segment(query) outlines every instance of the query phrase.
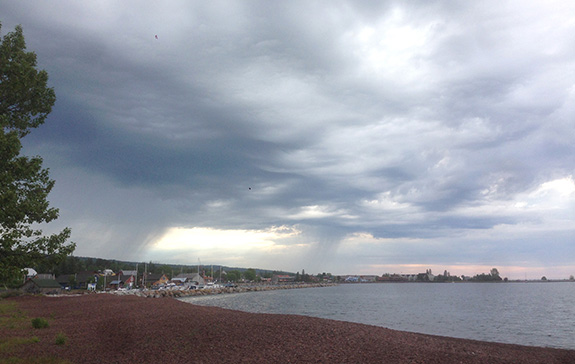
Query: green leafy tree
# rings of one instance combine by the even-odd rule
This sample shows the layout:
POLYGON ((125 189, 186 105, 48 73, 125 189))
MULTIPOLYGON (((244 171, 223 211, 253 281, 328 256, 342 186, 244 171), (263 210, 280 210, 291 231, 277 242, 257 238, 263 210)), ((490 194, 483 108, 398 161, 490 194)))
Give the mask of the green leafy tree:
POLYGON ((69 279, 69 286, 72 287, 72 288, 77 286, 77 281, 75 275, 71 275, 69 279))
POLYGON ((58 209, 50 207, 46 197, 54 186, 54 181, 49 178, 48 170, 42 168, 42 158, 21 156, 22 140, 33 129, 43 124, 55 101, 55 94, 52 88, 47 87, 48 75, 44 70, 36 71, 36 55, 32 52, 27 52, 22 28, 18 25, 13 32, 7 33, 0 41, 0 257, 0 283, 7 285, 15 285, 21 280, 23 268, 35 266, 48 260, 54 266, 75 250, 75 243, 66 243, 70 235, 70 229, 66 228, 60 233, 44 236, 38 226, 56 219, 59 213, 58 209))
POLYGON ((256 279, 256 273, 255 269, 251 268, 248 268, 243 274, 245 280, 250 281, 255 281, 256 279))
POLYGON ((227 274, 226 279, 230 282, 237 282, 240 280, 241 276, 240 272, 235 270, 227 272, 227 274))

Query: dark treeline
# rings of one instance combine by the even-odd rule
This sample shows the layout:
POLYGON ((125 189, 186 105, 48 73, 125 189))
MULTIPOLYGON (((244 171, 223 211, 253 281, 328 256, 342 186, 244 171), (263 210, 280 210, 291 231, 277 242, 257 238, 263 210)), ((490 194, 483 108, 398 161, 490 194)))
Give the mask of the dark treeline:
POLYGON ((471 280, 471 281, 482 282, 498 282, 503 280, 507 281, 507 278, 503 279, 501 278, 497 269, 493 268, 490 272, 489 274, 482 273, 482 274, 475 275, 471 280))
POLYGON ((59 264, 54 264, 48 259, 41 264, 33 267, 38 273, 50 273, 56 276, 84 272, 101 272, 106 269, 110 269, 116 273, 122 270, 138 270, 139 275, 145 271, 152 274, 165 274, 171 277, 175 276, 181 273, 197 273, 199 271, 204 276, 212 276, 215 278, 220 278, 220 272, 226 271, 229 274, 241 276, 245 274, 251 276, 252 272, 255 275, 263 277, 270 277, 274 274, 291 274, 286 272, 279 272, 270 270, 238 268, 234 268, 218 265, 188 265, 168 264, 149 262, 132 262, 86 257, 69 256, 59 264))

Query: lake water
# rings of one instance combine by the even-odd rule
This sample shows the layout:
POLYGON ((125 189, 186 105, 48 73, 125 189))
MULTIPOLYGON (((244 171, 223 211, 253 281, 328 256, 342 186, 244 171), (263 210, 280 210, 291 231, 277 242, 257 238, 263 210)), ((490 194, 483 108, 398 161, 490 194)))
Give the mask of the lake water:
POLYGON ((398 330, 445 336, 524 345, 575 349, 575 283, 492 283, 440 284, 420 283, 346 284, 329 287, 282 290, 183 298, 182 301, 200 305, 211 306, 258 313, 297 314, 380 326, 398 330))

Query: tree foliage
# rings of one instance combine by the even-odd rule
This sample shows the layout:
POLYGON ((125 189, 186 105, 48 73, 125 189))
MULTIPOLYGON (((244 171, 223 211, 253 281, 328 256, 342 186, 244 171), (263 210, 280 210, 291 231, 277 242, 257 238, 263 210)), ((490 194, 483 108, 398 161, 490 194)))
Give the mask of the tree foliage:
POLYGON ((239 271, 235 270, 232 270, 227 272, 226 279, 229 282, 236 282, 240 281, 241 277, 241 273, 239 271))
POLYGON ((475 275, 471 280, 473 281, 482 282, 498 282, 502 281, 502 279, 497 269, 496 268, 492 268, 489 274, 482 273, 482 274, 475 275))
POLYGON ((0 48, 0 258, 0 281, 6 285, 18 280, 24 267, 32 267, 48 260, 55 265, 75 250, 75 243, 65 243, 70 235, 70 229, 66 228, 60 233, 44 236, 38 225, 56 220, 59 213, 58 209, 50 207, 46 197, 54 186, 54 181, 49 178, 48 170, 42 168, 42 158, 21 156, 22 138, 29 134, 31 130, 43 124, 55 101, 55 94, 53 89, 47 86, 48 76, 45 70, 36 70, 36 55, 32 52, 27 52, 22 28, 18 25, 13 32, 9 32, 1 39, 0 48))
POLYGON ((250 268, 245 271, 244 271, 243 275, 245 280, 252 282, 256 280, 256 273, 255 269, 251 268, 250 268))

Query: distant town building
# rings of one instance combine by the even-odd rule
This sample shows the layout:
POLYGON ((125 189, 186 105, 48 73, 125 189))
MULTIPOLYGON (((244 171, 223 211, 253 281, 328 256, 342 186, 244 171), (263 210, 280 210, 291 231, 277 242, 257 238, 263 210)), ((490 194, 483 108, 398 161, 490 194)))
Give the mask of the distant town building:
POLYGON ((362 275, 364 276, 360 276, 360 281, 363 283, 369 283, 376 282, 377 278, 377 276, 373 275, 362 275))
POLYGON ((418 274, 400 274, 400 276, 408 281, 417 281, 418 274))
POLYGON ((121 275, 130 276, 135 276, 137 275, 137 271, 135 270, 122 270, 117 274, 121 275))
POLYGON ((295 277, 294 276, 284 275, 274 275, 272 278, 272 282, 273 284, 284 283, 293 282, 295 281, 295 277))
POLYGON ((153 287, 157 287, 165 285, 169 282, 169 278, 164 274, 156 274, 148 273, 142 277, 142 283, 141 281, 142 286, 149 287, 147 288, 153 287))
POLYGON ((36 294, 40 293, 49 294, 58 294, 62 293, 62 289, 59 283, 54 279, 43 279, 33 278, 28 280, 27 280, 21 288, 21 290, 27 293, 31 293, 36 294))
POLYGON ((175 285, 192 286, 190 285, 198 286, 202 286, 206 284, 205 280, 202 276, 197 273, 182 273, 175 276, 177 277, 172 278, 171 282, 177 284, 175 285))

